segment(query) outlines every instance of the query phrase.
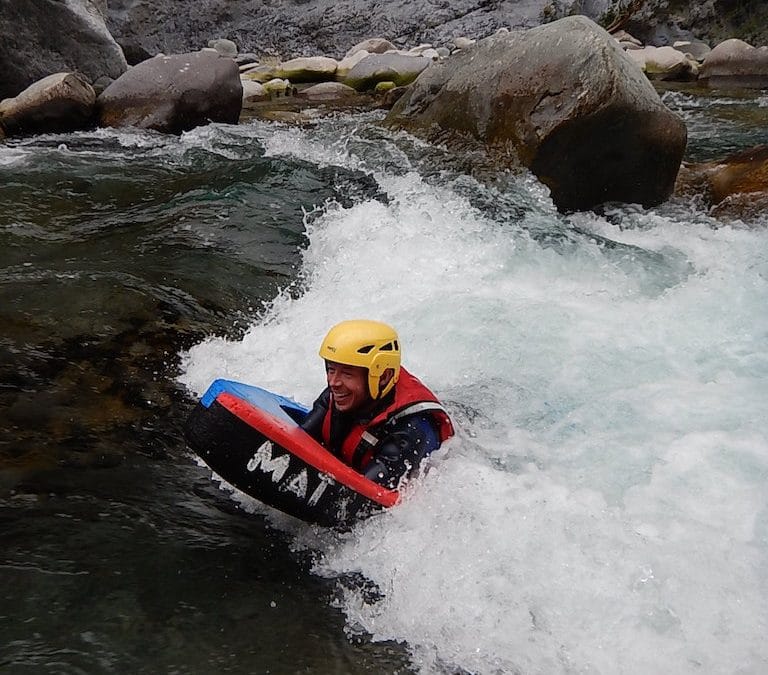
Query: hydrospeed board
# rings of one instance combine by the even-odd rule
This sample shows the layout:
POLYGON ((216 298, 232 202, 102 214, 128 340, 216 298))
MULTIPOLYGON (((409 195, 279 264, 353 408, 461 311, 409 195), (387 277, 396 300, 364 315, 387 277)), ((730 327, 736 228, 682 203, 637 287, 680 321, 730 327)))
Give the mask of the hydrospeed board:
POLYGON ((242 492, 264 503, 305 521, 330 526, 350 523, 354 520, 395 504, 399 496, 397 491, 385 488, 371 481, 338 459, 298 426, 308 412, 307 408, 291 400, 255 386, 219 379, 212 383, 187 420, 184 431, 188 445, 215 473, 242 492))

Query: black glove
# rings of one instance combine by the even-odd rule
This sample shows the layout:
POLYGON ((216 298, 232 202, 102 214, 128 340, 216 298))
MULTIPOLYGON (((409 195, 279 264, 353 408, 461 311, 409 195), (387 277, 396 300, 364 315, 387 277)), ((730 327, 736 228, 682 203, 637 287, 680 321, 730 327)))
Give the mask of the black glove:
POLYGON ((393 489, 410 467, 405 461, 409 447, 409 439, 406 433, 396 432, 386 437, 375 450, 375 456, 363 471, 363 475, 370 480, 393 489))

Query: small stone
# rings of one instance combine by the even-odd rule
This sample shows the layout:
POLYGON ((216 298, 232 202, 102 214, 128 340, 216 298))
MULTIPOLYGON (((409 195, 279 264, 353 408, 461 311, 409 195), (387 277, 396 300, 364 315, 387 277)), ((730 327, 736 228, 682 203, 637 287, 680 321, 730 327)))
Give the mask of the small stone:
POLYGON ((350 57, 358 51, 364 50, 371 54, 379 54, 384 53, 389 50, 396 49, 395 45, 383 38, 369 38, 357 44, 348 50, 344 58, 350 57))
POLYGON ((374 89, 375 93, 384 93, 393 89, 397 86, 395 82, 391 81, 383 81, 377 83, 374 89))
POLYGON ((312 86, 298 92, 297 96, 312 101, 324 101, 335 100, 352 97, 357 95, 356 90, 339 82, 324 82, 312 86))
POLYGON ((457 49, 465 49, 471 46, 476 43, 476 40, 463 37, 456 37, 453 42, 457 49))
POLYGON ((251 104, 260 102, 269 99, 269 93, 261 83, 251 80, 241 80, 243 88, 243 107, 250 107, 251 104))
POLYGON ((279 78, 274 78, 264 83, 263 88, 268 94, 276 96, 287 95, 291 83, 287 80, 279 78))
POLYGON ((338 63, 337 69, 335 75, 336 79, 343 80, 358 63, 370 55, 368 51, 363 49, 355 52, 351 55, 347 56, 338 63))
POLYGON ((214 49, 222 56, 233 58, 237 57, 238 51, 237 45, 231 40, 222 38, 222 39, 211 40, 208 42, 208 46, 214 49))

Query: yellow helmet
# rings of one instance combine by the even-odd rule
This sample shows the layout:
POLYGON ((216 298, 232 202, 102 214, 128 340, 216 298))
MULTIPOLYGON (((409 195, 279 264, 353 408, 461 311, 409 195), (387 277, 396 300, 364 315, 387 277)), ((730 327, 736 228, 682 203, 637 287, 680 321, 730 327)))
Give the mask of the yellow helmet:
POLYGON ((325 360, 347 365, 362 367, 368 369, 368 387, 371 397, 375 399, 385 396, 394 386, 399 379, 401 356, 398 336, 395 330, 387 324, 369 320, 349 320, 340 323, 330 329, 320 347, 319 356, 325 360), (394 375, 381 391, 379 391, 379 379, 386 369, 394 369, 394 375))

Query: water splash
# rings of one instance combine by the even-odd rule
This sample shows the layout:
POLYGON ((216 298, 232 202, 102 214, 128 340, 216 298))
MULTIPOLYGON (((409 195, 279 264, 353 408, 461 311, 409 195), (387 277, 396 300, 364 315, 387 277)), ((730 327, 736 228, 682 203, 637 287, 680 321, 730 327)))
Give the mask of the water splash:
POLYGON ((430 472, 401 505, 338 536, 293 528, 296 545, 317 551, 316 573, 340 580, 340 604, 351 632, 407 643, 415 667, 423 672, 533 673, 760 672, 766 668, 768 516, 768 422, 763 409, 768 393, 768 233, 764 230, 716 227, 691 211, 686 217, 628 208, 605 218, 586 213, 564 220, 529 178, 509 182, 510 207, 495 211, 475 206, 491 201, 489 188, 450 177, 424 176, 416 147, 400 135, 375 143, 327 127, 314 133, 288 129, 261 139, 267 154, 370 170, 386 199, 364 199, 346 207, 330 201, 304 218, 310 246, 303 253, 300 287, 276 296, 241 340, 209 339, 186 353, 183 383, 199 394, 215 376, 243 379, 308 402, 321 390, 324 377, 315 350, 328 326, 341 319, 364 316, 389 321, 400 330, 406 364, 440 394, 460 424, 460 435, 434 458, 430 472), (364 577, 378 592, 352 581, 364 577), (533 236, 548 228, 556 237, 533 236))

